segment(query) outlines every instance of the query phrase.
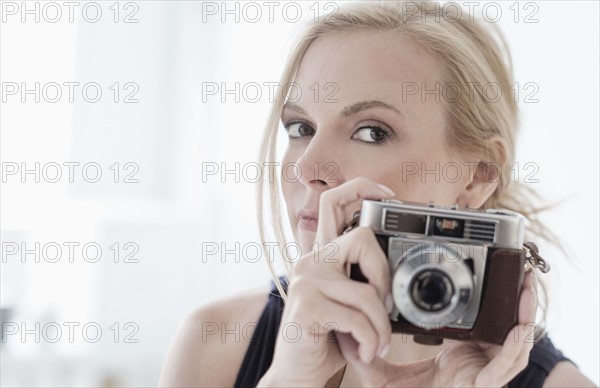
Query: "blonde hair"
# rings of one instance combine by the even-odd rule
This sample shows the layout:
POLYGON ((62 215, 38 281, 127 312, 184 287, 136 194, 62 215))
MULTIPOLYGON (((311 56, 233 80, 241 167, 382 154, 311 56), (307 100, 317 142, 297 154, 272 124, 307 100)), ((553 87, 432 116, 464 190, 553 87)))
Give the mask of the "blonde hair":
MULTIPOLYGON (((526 239, 537 237, 552 241, 554 236, 536 217, 542 209, 533 205, 539 198, 532 189, 510 179, 515 153, 515 142, 519 120, 518 104, 512 99, 512 60, 505 40, 500 30, 493 23, 490 31, 483 24, 455 7, 441 7, 439 3, 427 0, 416 2, 394 1, 374 1, 344 4, 335 12, 316 22, 309 23, 301 34, 297 43, 291 52, 279 83, 279 89, 264 132, 259 157, 261 163, 276 162, 276 138, 284 101, 284 87, 294 81, 301 61, 309 46, 317 39, 333 32, 354 31, 372 31, 393 32, 408 38, 422 47, 442 65, 441 84, 451 84, 460 88, 461 94, 470 98, 460 98, 447 105, 447 120, 446 139, 449 149, 460 153, 482 155, 492 164, 502 167, 497 188, 484 204, 482 208, 502 208, 522 213, 529 221, 526 239), (469 85, 486 85, 492 83, 499 88, 501 97, 492 103, 480 91, 474 94, 469 85), (506 142, 505 155, 500 154, 489 148, 489 139, 493 136, 498 136, 506 142)), ((264 193, 267 186, 269 195, 268 203, 271 209, 270 220, 280 248, 287 244, 282 225, 282 216, 278 189, 280 185, 279 177, 275 176, 267 181, 263 176, 257 187, 259 231, 262 244, 266 243, 266 232, 263 211, 265 203, 264 193)), ((278 290, 285 300, 286 294, 277 276, 272 259, 267 252, 269 267, 278 290)), ((545 321, 547 299, 543 283, 539 280, 541 286, 540 303, 545 321)), ((291 278, 292 264, 284 259, 287 276, 291 278)))

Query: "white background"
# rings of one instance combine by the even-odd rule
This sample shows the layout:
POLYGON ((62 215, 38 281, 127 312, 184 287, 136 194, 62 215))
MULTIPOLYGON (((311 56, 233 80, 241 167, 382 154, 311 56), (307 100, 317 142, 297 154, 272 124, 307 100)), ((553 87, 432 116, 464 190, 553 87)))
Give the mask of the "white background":
MULTIPOLYGON (((236 23, 233 15, 208 15, 199 1, 141 1, 117 4, 119 22, 115 22, 114 2, 98 2, 103 16, 94 24, 81 15, 85 4, 80 2, 70 23, 67 8, 58 3, 64 15, 54 24, 44 19, 56 17, 53 8, 36 23, 34 15, 6 14, 7 1, 2 4, 0 77, 4 88, 12 82, 32 88, 34 83, 97 82, 104 93, 98 103, 87 103, 78 88, 73 103, 69 102, 65 86, 60 102, 34 101, 34 96, 7 95, 0 114, 3 175, 1 194, 1 239, 5 250, 12 243, 39 244, 78 242, 72 264, 65 245, 59 263, 50 263, 31 254, 24 257, 3 253, 1 267, 1 299, 5 324, 20 332, 6 336, 0 344, 2 386, 155 385, 168 344, 183 314, 193 307, 223 295, 266 284, 270 278, 264 261, 252 262, 253 250, 242 251, 243 245, 257 241, 253 184, 233 175, 203 177, 202 166, 212 163, 229 168, 255 161, 269 106, 266 86, 260 101, 253 103, 231 95, 202 98, 202 85, 211 82, 242 85, 278 81, 295 26, 282 17, 282 4, 274 11, 274 23, 269 22, 266 6, 258 23, 248 23, 240 6, 240 22, 236 23), (64 164, 59 182, 35 181, 35 175, 4 174, 9 166, 33 168, 37 161, 40 167, 79 161, 71 184, 64 164), (203 255, 202 243, 224 243, 229 250, 240 244, 240 252, 224 255, 203 255), (96 264, 83 261, 81 247, 91 241, 102 247, 102 255, 96 264), (88 183, 82 176, 82 165, 94 161, 103 169, 98 183, 88 183), (138 263, 122 263, 127 241, 140 248, 134 256, 138 263), (127 82, 138 84, 137 103, 124 103, 127 82), (84 338, 81 328, 87 324, 103 330, 96 343, 90 342, 96 331, 90 328, 84 338), (125 176, 135 170, 127 162, 135 163, 137 183, 124 183, 125 176), (62 328, 62 338, 52 344, 56 332, 52 321, 62 328), (74 322, 74 340, 69 341, 67 322, 74 322), (114 262, 114 242, 120 243, 118 264, 114 262), (119 82, 118 102, 109 86, 119 82), (132 13, 138 23, 122 23, 132 13), (39 343, 34 335, 36 322, 40 324, 39 343), (117 161, 120 174, 115 184, 114 165, 117 161), (21 340, 22 328, 32 331, 21 340)), ((542 218, 572 251, 570 263, 549 246, 541 248, 553 267, 547 278, 551 286, 551 305, 548 326, 554 344, 579 365, 580 369, 598 385, 599 379, 598 298, 598 3, 591 0, 518 3, 517 23, 510 3, 500 3, 503 12, 498 22, 508 39, 515 67, 515 80, 522 85, 532 81, 539 86, 536 103, 521 103, 523 118, 517 161, 539 165, 535 186, 549 202, 562 201, 542 218), (526 16, 537 9, 533 23, 523 23, 526 16)), ((324 14, 324 4, 310 10, 311 2, 302 2, 303 17, 310 18, 316 8, 324 14)), ((475 7, 475 15, 481 18, 484 2, 475 7)), ((94 8, 87 8, 89 20, 95 17, 94 8)), ((520 169, 522 179, 531 170, 520 169)), ((41 14, 47 3, 38 2, 41 14)))

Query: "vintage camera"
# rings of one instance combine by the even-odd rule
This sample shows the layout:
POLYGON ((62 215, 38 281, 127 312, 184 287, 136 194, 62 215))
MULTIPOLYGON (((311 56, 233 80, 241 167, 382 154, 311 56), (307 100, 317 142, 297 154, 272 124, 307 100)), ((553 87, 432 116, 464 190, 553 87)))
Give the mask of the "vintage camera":
MULTIPOLYGON (((411 203, 394 200, 363 200, 361 211, 355 214, 354 224, 371 228, 388 259, 392 282, 391 286, 394 305, 393 311, 389 314, 393 332, 411 333, 417 343, 436 345, 441 344, 443 339, 474 340, 502 344, 508 332, 518 321, 518 304, 527 256, 523 246, 525 218, 518 213, 493 209, 485 210, 446 208, 434 205, 411 203)), ((357 265, 352 265, 350 277, 355 280, 367 281, 357 265)))

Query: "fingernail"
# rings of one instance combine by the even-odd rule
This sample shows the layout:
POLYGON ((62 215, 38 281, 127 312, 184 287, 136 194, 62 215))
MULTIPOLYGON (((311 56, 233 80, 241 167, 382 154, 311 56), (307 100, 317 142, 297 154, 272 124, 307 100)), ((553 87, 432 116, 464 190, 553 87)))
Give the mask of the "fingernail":
POLYGON ((387 344, 382 350, 379 354, 379 357, 384 358, 389 353, 390 349, 390 344, 387 344))
POLYGON ((385 300, 385 306, 387 310, 388 314, 391 314, 393 310, 394 306, 393 298, 391 294, 388 294, 385 300))
POLYGON ((387 194, 391 196, 395 195, 395 194, 390 188, 386 186, 381 184, 377 184, 379 188, 387 194))

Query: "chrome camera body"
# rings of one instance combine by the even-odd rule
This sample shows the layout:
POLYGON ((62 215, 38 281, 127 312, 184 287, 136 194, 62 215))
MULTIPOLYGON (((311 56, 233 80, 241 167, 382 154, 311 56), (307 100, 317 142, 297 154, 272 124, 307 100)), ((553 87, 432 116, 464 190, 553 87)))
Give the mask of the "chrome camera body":
MULTIPOLYGON (((371 228, 387 256, 392 280, 391 286, 394 306, 389 316, 394 332, 407 332, 415 335, 415 341, 430 344, 439 344, 443 338, 482 340, 489 342, 502 343, 508 331, 517 321, 518 301, 523 275, 523 245, 525 218, 520 214, 503 210, 489 209, 484 211, 472 209, 460 209, 456 206, 447 208, 430 204, 408 203, 395 200, 363 200, 358 226, 371 228)), ((352 267, 351 278, 367 282, 357 266, 352 267)))

